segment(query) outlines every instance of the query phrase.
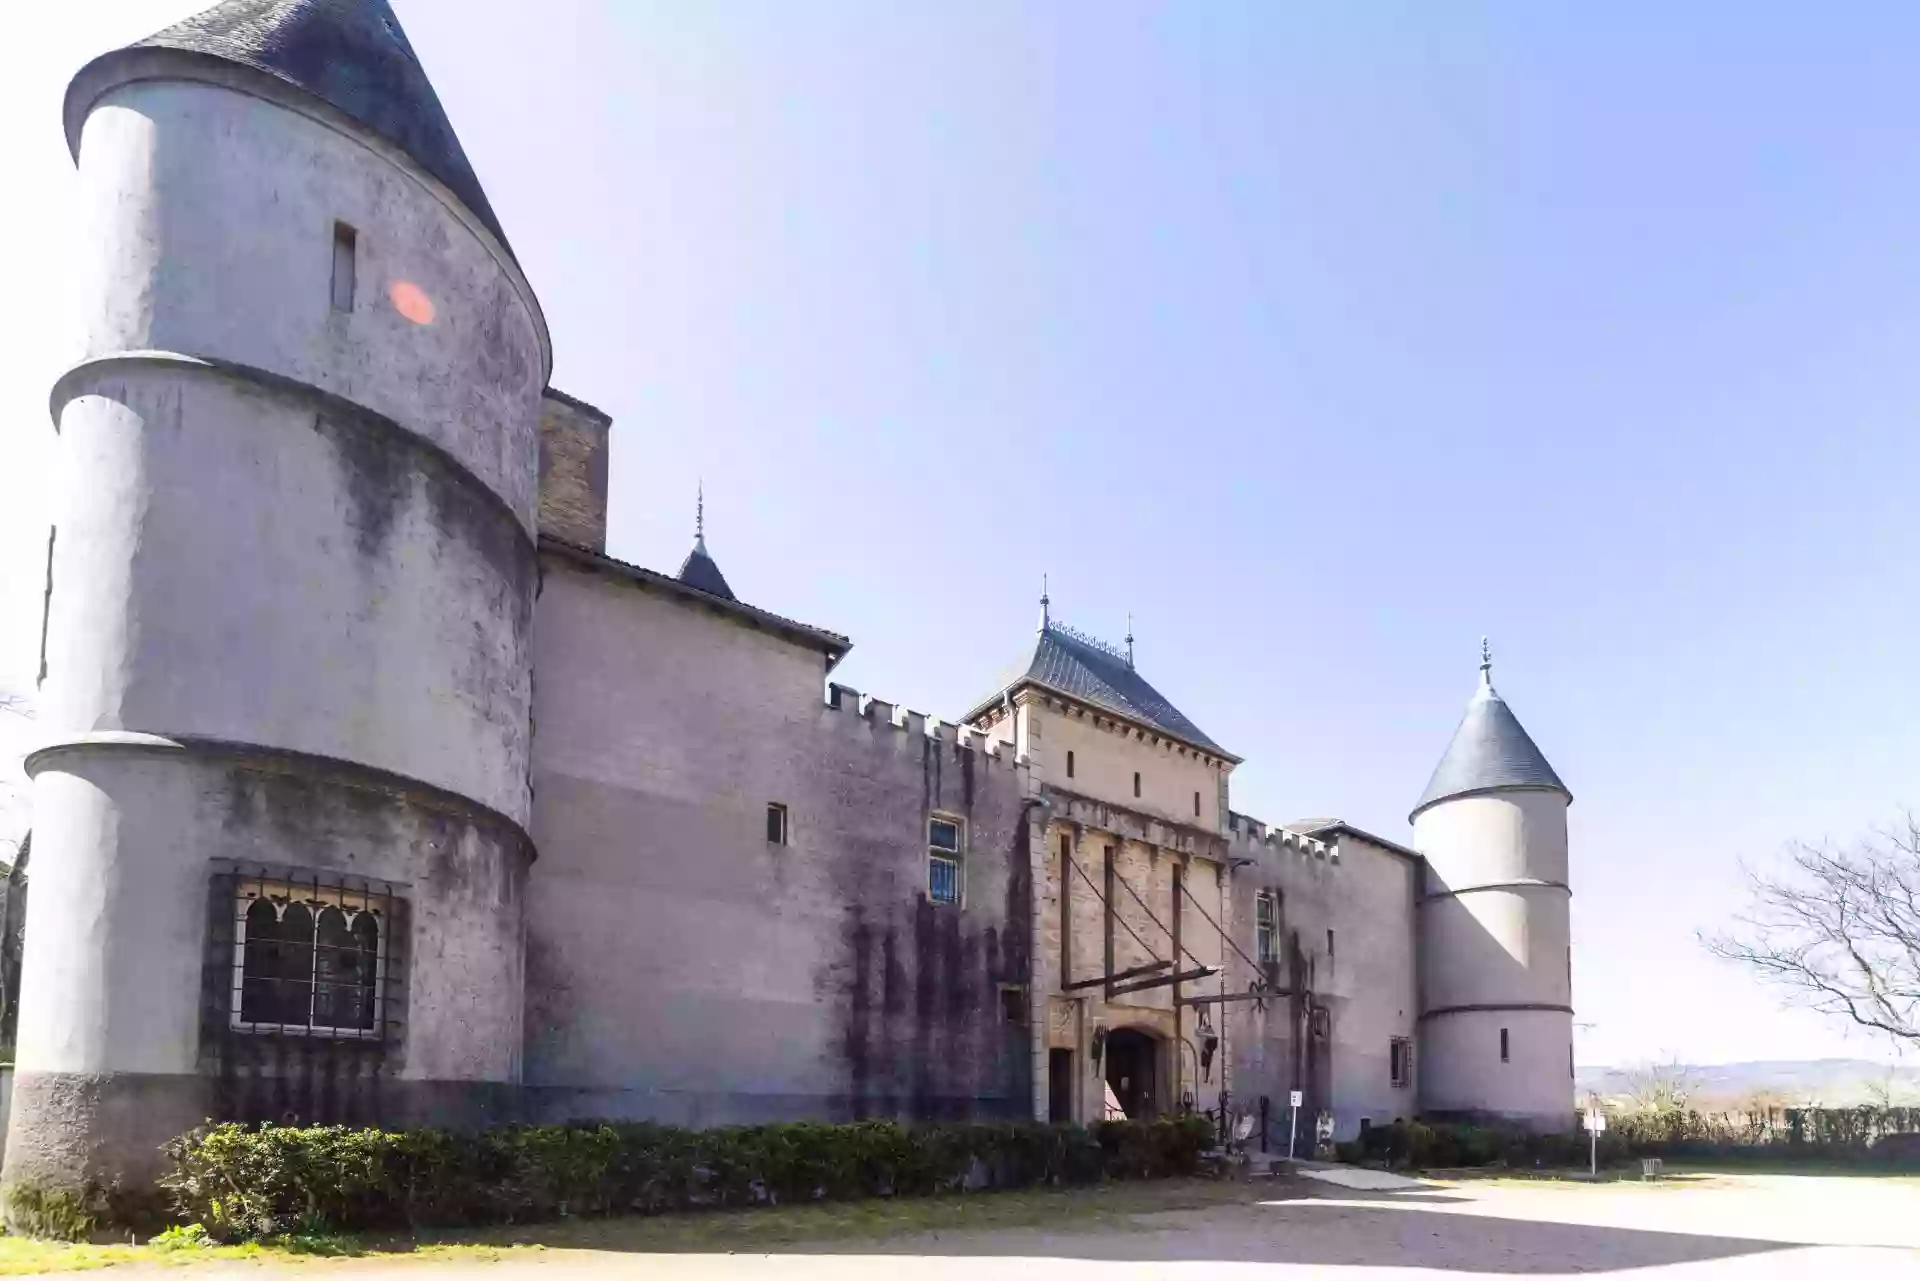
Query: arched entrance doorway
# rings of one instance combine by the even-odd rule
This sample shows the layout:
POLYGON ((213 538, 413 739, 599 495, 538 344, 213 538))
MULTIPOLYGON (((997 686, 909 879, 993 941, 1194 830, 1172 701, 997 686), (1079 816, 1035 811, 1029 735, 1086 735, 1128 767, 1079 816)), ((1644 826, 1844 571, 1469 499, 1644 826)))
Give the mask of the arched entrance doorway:
POLYGON ((1110 1031, 1105 1042, 1105 1075, 1110 1104, 1116 1104, 1126 1118, 1136 1120, 1152 1118, 1159 1114, 1159 1041, 1139 1029, 1123 1028, 1110 1031))

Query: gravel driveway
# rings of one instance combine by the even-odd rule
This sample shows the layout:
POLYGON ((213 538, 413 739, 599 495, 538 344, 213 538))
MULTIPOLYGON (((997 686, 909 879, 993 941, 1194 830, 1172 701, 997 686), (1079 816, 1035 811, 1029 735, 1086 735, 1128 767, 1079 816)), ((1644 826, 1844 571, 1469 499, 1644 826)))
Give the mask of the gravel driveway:
MULTIPOLYGON (((1026 1277, 1054 1281, 1133 1281, 1140 1278, 1335 1279, 1533 1277, 1622 1272, 1668 1281, 1787 1277, 1855 1281, 1920 1277, 1920 1180, 1790 1176, 1717 1176, 1694 1182, 1597 1185, 1502 1182, 1428 1183, 1401 1189, 1349 1189, 1297 1183, 1284 1200, 1252 1183, 1244 1199, 1210 1208, 1134 1215, 1122 1225, 957 1233, 801 1247, 776 1254, 650 1254, 549 1250, 478 1264, 363 1260, 297 1268, 308 1278, 336 1272, 358 1278, 448 1276, 503 1281, 533 1276, 632 1277, 660 1281, 988 1281, 1026 1277)), ((262 1267, 233 1269, 257 1277, 262 1267)))

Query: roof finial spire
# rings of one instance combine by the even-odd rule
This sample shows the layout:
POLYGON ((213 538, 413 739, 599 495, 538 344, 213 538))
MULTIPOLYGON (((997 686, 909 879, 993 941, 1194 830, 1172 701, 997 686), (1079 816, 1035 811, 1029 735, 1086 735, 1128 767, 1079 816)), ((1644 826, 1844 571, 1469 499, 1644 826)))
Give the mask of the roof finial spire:
POLYGON ((704 539, 704 495, 703 480, 697 481, 696 518, 696 549, 705 554, 704 539))
POLYGON ((1040 600, 1041 611, 1040 616, 1039 632, 1044 633, 1048 628, 1050 621, 1050 605, 1047 576, 1043 570, 1043 588, 1040 600))
POLYGON ((1490 644, 1487 636, 1482 636, 1481 641, 1481 658, 1480 669, 1482 686, 1491 690, 1491 674, 1492 662, 1490 644))
POLYGON ((1127 649, 1127 663, 1130 670, 1134 667, 1134 637, 1132 628, 1133 616, 1130 610, 1127 616, 1127 632, 1125 638, 1127 649))

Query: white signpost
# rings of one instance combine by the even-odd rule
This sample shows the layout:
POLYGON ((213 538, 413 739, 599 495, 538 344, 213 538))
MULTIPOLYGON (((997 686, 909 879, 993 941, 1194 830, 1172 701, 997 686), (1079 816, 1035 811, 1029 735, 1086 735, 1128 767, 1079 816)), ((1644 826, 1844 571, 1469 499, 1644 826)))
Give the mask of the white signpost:
POLYGON ((1303 1090, 1292 1090, 1290 1094, 1290 1126, 1288 1156, 1289 1161, 1294 1159, 1298 1112, 1303 1103, 1303 1090))
POLYGON ((1597 1179, 1597 1136, 1607 1128, 1606 1116, 1596 1108, 1589 1108, 1584 1115, 1583 1125, 1590 1135, 1590 1174, 1597 1179))

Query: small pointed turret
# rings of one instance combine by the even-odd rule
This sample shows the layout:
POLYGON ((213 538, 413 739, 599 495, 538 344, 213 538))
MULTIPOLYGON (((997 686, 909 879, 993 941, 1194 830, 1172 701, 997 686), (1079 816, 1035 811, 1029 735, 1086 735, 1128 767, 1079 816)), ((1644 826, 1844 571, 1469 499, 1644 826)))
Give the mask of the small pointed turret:
POLYGON ((1552 790, 1571 798, 1570 792, 1491 683, 1491 650, 1485 637, 1481 645, 1480 682, 1448 747, 1414 811, 1414 815, 1443 800, 1465 794, 1510 789, 1552 790))
POLYGON ((697 488, 696 513, 696 534, 694 546, 683 563, 677 576, 679 581, 706 593, 727 600, 736 600, 735 596, 716 563, 710 555, 704 541, 704 494, 702 485, 697 488))
POLYGON ((1411 818, 1414 847, 1425 860, 1421 894, 1419 1110, 1430 1114, 1498 1116, 1540 1131, 1564 1131, 1573 1115, 1574 1078, 1570 877, 1567 819, 1570 792, 1493 686, 1491 648, 1482 638, 1478 688, 1411 818))

